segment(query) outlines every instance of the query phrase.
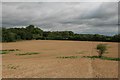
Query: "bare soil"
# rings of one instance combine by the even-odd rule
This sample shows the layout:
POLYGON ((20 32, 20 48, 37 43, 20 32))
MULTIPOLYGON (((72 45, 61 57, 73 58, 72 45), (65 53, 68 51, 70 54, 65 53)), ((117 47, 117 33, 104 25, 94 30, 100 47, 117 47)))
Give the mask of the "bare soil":
POLYGON ((118 57, 118 43, 106 42, 96 42, 78 41, 68 41, 50 40, 31 40, 29 41, 23 41, 6 43, 0 43, 1 44, 2 44, 2 48, 3 50, 8 49, 18 49, 21 51, 12 51, 7 54, 3 54, 2 57, 2 77, 5 78, 99 78, 117 78, 118 76, 118 61, 104 60, 98 59, 80 58, 83 56, 97 56, 98 52, 97 54, 96 48, 95 50, 97 44, 102 43, 108 44, 108 47, 107 54, 104 54, 104 56, 111 57, 118 57), (40 54, 26 55, 15 55, 18 54, 25 53, 28 52, 36 52, 40 54), (78 58, 56 58, 59 57, 64 57, 66 56, 78 56, 78 58))

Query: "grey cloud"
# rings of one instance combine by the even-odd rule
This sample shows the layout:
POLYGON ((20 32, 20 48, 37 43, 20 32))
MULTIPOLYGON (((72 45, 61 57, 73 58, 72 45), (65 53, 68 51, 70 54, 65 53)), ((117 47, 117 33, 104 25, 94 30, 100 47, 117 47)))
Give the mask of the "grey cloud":
POLYGON ((59 3, 53 2, 38 2, 34 3, 30 2, 31 3, 25 2, 16 2, 11 3, 7 2, 3 2, 3 7, 2 5, 3 10, 2 11, 3 15, 2 16, 3 20, 2 21, 3 27, 20 26, 25 26, 31 24, 33 24, 39 27, 44 30, 49 30, 53 31, 60 30, 70 30, 75 32, 76 33, 98 33, 96 32, 103 34, 116 34, 117 32, 118 16, 118 12, 117 8, 118 8, 117 2, 106 2, 102 3, 102 2, 97 3, 93 2, 88 2, 84 3, 80 2, 76 3, 68 2, 67 3, 63 2, 57 2, 59 3), (101 28, 102 26, 103 30, 101 28))

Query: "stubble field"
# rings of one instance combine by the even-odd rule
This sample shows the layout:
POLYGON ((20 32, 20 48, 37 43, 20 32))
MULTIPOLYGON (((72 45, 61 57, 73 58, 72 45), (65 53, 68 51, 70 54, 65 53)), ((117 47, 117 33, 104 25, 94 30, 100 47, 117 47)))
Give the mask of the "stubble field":
POLYGON ((28 41, 23 41, 6 43, 2 43, 2 50, 18 49, 15 51, 9 51, 9 53, 5 54, 2 55, 2 77, 5 78, 99 78, 117 78, 118 76, 118 61, 107 60, 97 59, 84 58, 81 56, 97 56, 98 54, 95 48, 96 48, 96 45, 100 43, 103 43, 108 45, 108 49, 106 54, 104 54, 104 56, 111 57, 118 57, 118 43, 106 42, 102 42, 74 41, 69 41, 51 40, 32 40, 28 41), (29 53, 31 54, 26 54, 29 53))

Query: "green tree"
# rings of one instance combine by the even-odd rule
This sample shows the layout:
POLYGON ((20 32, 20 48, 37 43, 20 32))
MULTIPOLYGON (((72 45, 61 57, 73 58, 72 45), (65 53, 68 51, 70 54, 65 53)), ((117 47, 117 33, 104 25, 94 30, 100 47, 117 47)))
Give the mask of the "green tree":
POLYGON ((116 42, 120 42, 120 34, 116 34, 118 35, 114 35, 111 40, 112 41, 116 42))
POLYGON ((30 40, 34 39, 39 40, 37 39, 57 40, 72 40, 87 41, 103 41, 120 42, 120 34, 119 34, 112 36, 108 36, 97 34, 76 34, 71 31, 51 31, 53 32, 47 31, 47 32, 40 29, 40 28, 34 26, 34 25, 30 25, 25 28, 2 28, 2 34, 1 33, 0 35, 3 35, 0 38, 0 39, 2 38, 3 43, 4 42, 12 41, 25 40, 30 40))

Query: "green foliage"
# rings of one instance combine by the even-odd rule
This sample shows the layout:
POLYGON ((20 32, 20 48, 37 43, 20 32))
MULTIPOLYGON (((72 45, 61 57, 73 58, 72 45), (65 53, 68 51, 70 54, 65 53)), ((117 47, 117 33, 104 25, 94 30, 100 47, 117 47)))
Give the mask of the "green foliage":
POLYGON ((0 54, 7 54, 9 52, 7 51, 0 51, 0 54))
POLYGON ((29 40, 36 39, 40 37, 42 37, 43 31, 40 29, 33 26, 35 25, 30 25, 25 28, 7 28, 9 29, 3 28, 2 31, 2 41, 5 42, 12 42, 20 40, 29 40))
POLYGON ((111 60, 116 61, 120 61, 120 58, 115 58, 102 56, 103 57, 95 56, 83 56, 83 58, 87 58, 96 59, 96 58, 104 60, 111 60))
POLYGON ((120 34, 116 35, 114 35, 111 40, 115 42, 120 42, 120 34))
POLYGON ((58 57, 55 58, 67 59, 71 59, 82 58, 89 58, 94 60, 95 59, 108 60, 116 61, 120 61, 120 58, 116 58, 101 56, 103 57, 95 56, 81 56, 83 57, 77 56, 62 56, 58 57))
POLYGON ((23 55, 29 55, 40 54, 36 52, 27 52, 27 53, 15 54, 20 56, 23 55))
POLYGON ((0 50, 0 54, 7 54, 14 51, 19 51, 19 49, 7 49, 5 50, 0 50))
POLYGON ((68 58, 72 59, 79 58, 78 56, 59 56, 61 57, 56 57, 58 58, 67 59, 68 58))
POLYGON ((2 34, 1 33, 0 35, 1 35, 3 36, 1 37, 0 38, 1 39, 2 39, 2 42, 12 42, 22 40, 34 40, 32 39, 39 40, 71 40, 86 41, 100 41, 115 42, 120 42, 120 34, 112 36, 108 36, 96 34, 75 34, 71 31, 51 31, 53 32, 49 31, 44 31, 39 28, 34 26, 35 25, 30 25, 25 28, 3 28, 1 29, 0 27, 0 30, 2 30, 2 34))
POLYGON ((106 44, 98 44, 96 48, 98 50, 99 56, 100 57, 102 57, 103 53, 105 53, 107 49, 107 48, 106 44))
POLYGON ((6 50, 1 50, 4 51, 21 51, 18 49, 4 49, 6 50))

